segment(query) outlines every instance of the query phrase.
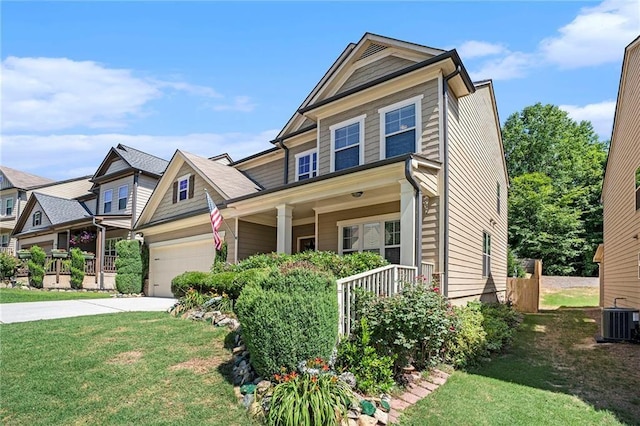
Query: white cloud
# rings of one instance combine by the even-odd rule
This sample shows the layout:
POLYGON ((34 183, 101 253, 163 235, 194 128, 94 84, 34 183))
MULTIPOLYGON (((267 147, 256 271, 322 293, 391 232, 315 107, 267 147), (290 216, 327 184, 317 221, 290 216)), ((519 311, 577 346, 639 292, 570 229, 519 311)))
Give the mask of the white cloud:
MULTIPOLYGON (((63 129, 86 128, 118 129, 124 127, 133 119, 148 113, 145 108, 150 101, 163 97, 170 91, 178 91, 194 96, 217 99, 225 98, 212 88, 177 80, 166 81, 154 78, 142 78, 135 76, 133 70, 110 68, 93 61, 76 61, 65 58, 52 58, 8 57, 2 61, 2 79, 1 83, 2 111, 1 125, 4 132, 20 132, 58 131, 63 129)), ((246 97, 236 97, 233 104, 223 108, 238 111, 251 111, 255 105, 246 97)))
POLYGON ((498 55, 507 52, 506 48, 503 44, 486 42, 482 41, 471 40, 463 43, 457 48, 457 50, 463 60, 474 58, 498 55))
POLYGON ((583 8, 573 21, 559 29, 559 35, 545 39, 540 44, 539 49, 547 61, 563 68, 574 68, 598 65, 606 63, 619 61, 623 54, 624 47, 640 34, 640 2, 636 0, 607 0, 595 7, 583 8))
POLYGON ((571 105, 560 105, 559 108, 567 112, 571 118, 577 121, 590 121, 595 131, 600 137, 602 139, 609 139, 611 136, 614 115, 615 111, 616 101, 612 100, 608 100, 599 103, 589 104, 583 106, 571 105))
POLYGON ((497 80, 506 80, 525 77, 530 68, 537 63, 534 55, 521 52, 509 52, 506 56, 484 62, 478 70, 470 72, 470 76, 474 80, 490 79, 497 80))
POLYGON ((233 103, 227 104, 213 105, 212 109, 216 111, 231 111, 250 112, 254 110, 256 106, 251 100, 248 96, 239 96, 235 97, 233 103))
POLYGON ((227 152, 233 159, 237 160, 272 147, 269 141, 273 140, 279 131, 274 129, 256 133, 226 133, 220 134, 210 133, 164 136, 113 134, 86 135, 80 134, 34 135, 3 135, 0 145, 2 156, 2 164, 17 169, 56 179, 62 179, 93 174, 111 147, 121 143, 168 160, 177 149, 208 157, 227 152), (29 153, 25 156, 25 147, 29 147, 29 153))

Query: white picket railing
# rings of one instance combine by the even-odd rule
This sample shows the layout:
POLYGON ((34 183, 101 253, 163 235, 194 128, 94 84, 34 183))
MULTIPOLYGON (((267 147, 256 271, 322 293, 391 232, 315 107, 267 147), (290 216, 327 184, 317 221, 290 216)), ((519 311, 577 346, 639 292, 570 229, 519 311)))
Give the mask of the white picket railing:
POLYGON ((339 311, 339 331, 340 335, 348 335, 350 331, 352 321, 354 296, 354 288, 360 288, 369 291, 380 297, 386 297, 391 296, 401 291, 405 283, 410 283, 415 281, 417 274, 417 267, 398 265, 389 265, 337 280, 337 287, 339 311))
POLYGON ((420 274, 424 277, 424 281, 428 283, 432 282, 433 280, 434 273, 435 269, 435 264, 430 262, 423 262, 425 261, 421 262, 421 272, 420 274))

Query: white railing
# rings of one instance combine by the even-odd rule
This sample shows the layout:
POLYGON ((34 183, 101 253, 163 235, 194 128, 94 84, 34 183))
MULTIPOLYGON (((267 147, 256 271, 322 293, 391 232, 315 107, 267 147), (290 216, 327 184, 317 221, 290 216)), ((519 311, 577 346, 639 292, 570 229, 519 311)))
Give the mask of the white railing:
POLYGON ((421 262, 421 270, 420 274, 424 277, 424 281, 428 283, 432 283, 435 269, 435 264, 430 262, 423 262, 425 261, 421 262))
POLYGON ((402 289, 405 283, 410 283, 415 281, 417 274, 417 267, 397 265, 389 265, 337 280, 337 290, 339 310, 339 331, 340 335, 348 335, 350 331, 352 323, 354 299, 354 288, 360 288, 373 293, 377 296, 382 297, 387 297, 399 293, 402 289))
POLYGON ((11 256, 15 256, 14 249, 11 247, 0 247, 0 253, 4 253, 11 256))

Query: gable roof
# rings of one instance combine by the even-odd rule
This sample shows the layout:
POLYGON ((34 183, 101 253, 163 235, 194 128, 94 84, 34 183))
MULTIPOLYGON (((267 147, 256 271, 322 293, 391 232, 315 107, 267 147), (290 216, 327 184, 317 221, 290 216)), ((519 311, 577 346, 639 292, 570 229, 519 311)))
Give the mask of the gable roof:
POLYGON ((138 170, 157 177, 161 176, 165 170, 169 162, 165 160, 150 154, 119 143, 116 147, 112 147, 93 176, 91 181, 95 181, 100 176, 104 175, 108 169, 109 164, 116 159, 121 159, 132 169, 138 170))
MULTIPOLYGON (((82 203, 76 200, 72 200, 43 194, 38 192, 33 192, 30 197, 14 228, 14 232, 23 229, 37 202, 42 209, 42 213, 47 217, 52 226, 78 221, 91 219, 91 213, 84 207, 82 203)), ((49 226, 44 226, 42 229, 48 228, 49 226)))
POLYGON ((0 170, 13 187, 26 190, 35 187, 53 183, 56 181, 46 178, 4 166, 0 166, 0 170))

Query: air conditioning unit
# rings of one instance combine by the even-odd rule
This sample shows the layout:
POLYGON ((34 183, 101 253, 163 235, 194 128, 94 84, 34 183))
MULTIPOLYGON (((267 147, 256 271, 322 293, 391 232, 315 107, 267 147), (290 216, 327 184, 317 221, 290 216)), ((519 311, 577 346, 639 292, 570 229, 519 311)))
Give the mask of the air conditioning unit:
POLYGON ((615 307, 613 308, 603 308, 602 319, 602 336, 605 340, 612 341, 630 341, 639 338, 638 334, 638 330, 640 319, 640 310, 629 308, 621 308, 615 307))

